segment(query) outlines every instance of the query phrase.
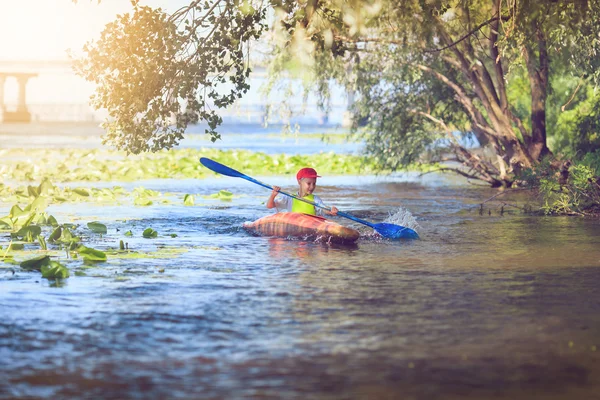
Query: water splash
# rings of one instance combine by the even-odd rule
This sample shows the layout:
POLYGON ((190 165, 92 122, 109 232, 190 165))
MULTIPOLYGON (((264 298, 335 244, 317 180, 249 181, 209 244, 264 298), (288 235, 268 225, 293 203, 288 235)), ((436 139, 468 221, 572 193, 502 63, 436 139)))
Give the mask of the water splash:
POLYGON ((383 222, 399 225, 406 227, 418 232, 421 227, 420 226, 413 215, 406 208, 400 207, 394 214, 390 213, 389 217, 383 222))

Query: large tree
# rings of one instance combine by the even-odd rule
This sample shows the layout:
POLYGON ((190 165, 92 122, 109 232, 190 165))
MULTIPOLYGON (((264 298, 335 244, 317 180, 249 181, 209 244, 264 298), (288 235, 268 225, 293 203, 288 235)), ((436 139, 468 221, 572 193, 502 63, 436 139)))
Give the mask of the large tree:
POLYGON ((600 0, 519 1, 515 0, 403 0, 273 0, 266 2, 211 0, 194 2, 172 14, 133 3, 133 14, 124 15, 105 29, 100 40, 86 47, 87 57, 77 65, 81 74, 98 84, 95 105, 109 110, 107 142, 134 153, 175 146, 187 124, 207 119, 214 139, 220 119, 214 107, 228 106, 247 90, 249 43, 265 32, 267 21, 273 25, 273 72, 294 62, 313 73, 317 89, 326 96, 328 83, 333 78, 356 94, 354 108, 355 122, 366 123, 368 151, 379 158, 381 166, 394 169, 423 158, 423 154, 434 154, 430 161, 446 161, 444 168, 496 186, 511 186, 521 171, 534 166, 550 153, 547 143, 546 109, 553 73, 573 73, 584 78, 594 74, 594 57, 599 45, 600 0), (525 76, 529 84, 525 89, 530 100, 526 114, 513 105, 512 76, 525 76), (460 140, 462 135, 474 135, 486 151, 473 151, 460 140), (225 91, 217 85, 229 81, 225 91))

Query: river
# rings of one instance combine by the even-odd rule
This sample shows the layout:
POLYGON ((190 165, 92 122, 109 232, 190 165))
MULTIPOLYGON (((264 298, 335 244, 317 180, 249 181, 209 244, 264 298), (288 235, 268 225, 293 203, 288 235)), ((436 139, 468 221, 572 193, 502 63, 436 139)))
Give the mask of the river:
MULTIPOLYGON (((158 258, 111 259, 57 284, 10 265, 0 266, 0 399, 60 398, 219 399, 261 398, 341 399, 595 399, 600 391, 600 220, 565 217, 537 217, 491 208, 480 214, 478 204, 498 192, 447 176, 404 174, 390 176, 328 177, 323 171, 317 191, 326 202, 369 221, 380 222, 397 213, 415 217, 421 239, 397 242, 377 239, 367 227, 342 219, 336 221, 358 228, 363 235, 354 246, 347 246, 250 236, 240 225, 271 212, 263 207, 269 191, 243 180, 221 176, 202 180, 153 180, 134 184, 165 192, 211 194, 223 189, 244 194, 227 203, 208 199, 193 207, 172 204, 143 207, 50 205, 53 216, 76 223, 99 219, 108 226, 108 234, 91 236, 87 242, 99 249, 115 247, 129 229, 128 247, 143 251, 170 249, 171 253, 158 258), (150 226, 160 234, 156 239, 142 239, 141 231, 150 226)), ((294 184, 285 177, 255 177, 291 190, 294 184)), ((9 209, 3 204, 0 215, 9 209)))

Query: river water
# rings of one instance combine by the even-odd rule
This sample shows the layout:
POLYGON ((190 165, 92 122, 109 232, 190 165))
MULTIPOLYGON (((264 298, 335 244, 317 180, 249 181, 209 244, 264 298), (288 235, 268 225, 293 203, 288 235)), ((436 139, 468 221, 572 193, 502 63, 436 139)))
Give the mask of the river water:
MULTIPOLYGON (((144 207, 52 205, 48 211, 59 219, 82 223, 98 219, 108 226, 107 236, 91 235, 86 242, 97 248, 115 248, 123 238, 133 250, 166 252, 157 258, 110 259, 59 285, 10 265, 0 266, 0 399, 50 398, 229 399, 255 398, 382 399, 595 399, 600 392, 600 221, 568 217, 532 217, 491 207, 480 214, 478 204, 498 192, 453 178, 436 175, 401 174, 385 177, 325 177, 319 180, 318 192, 326 202, 369 221, 380 222, 399 211, 416 217, 421 240, 396 242, 377 239, 368 228, 340 218, 336 221, 360 229, 362 236, 354 247, 250 236, 240 228, 241 224, 270 213, 263 207, 269 191, 240 179, 220 177, 202 180, 157 180, 132 184, 170 193, 212 194, 224 188, 241 195, 232 201, 206 200, 192 208, 174 204, 144 207), (160 232, 155 240, 140 237, 146 226, 160 232), (131 229, 133 238, 122 235, 131 229)), ((291 190, 294 184, 284 177, 255 177, 291 190)))

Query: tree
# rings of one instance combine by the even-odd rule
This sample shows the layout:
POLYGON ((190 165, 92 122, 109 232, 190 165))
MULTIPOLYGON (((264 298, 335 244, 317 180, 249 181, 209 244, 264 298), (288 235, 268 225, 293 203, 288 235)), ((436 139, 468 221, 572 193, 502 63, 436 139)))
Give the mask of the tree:
POLYGON ((96 92, 92 97, 92 104, 97 108, 106 108, 110 117, 104 124, 106 131, 103 142, 135 154, 145 151, 156 151, 177 145, 182 138, 185 128, 202 120, 207 122, 209 127, 206 131, 214 141, 220 138, 215 128, 223 121, 216 110, 232 104, 250 89, 247 80, 251 71, 247 45, 253 39, 258 39, 266 28, 265 7, 257 9, 246 2, 224 0, 208 1, 195 0, 170 15, 162 10, 140 5, 138 0, 132 0, 132 12, 121 15, 104 29, 99 40, 84 45, 85 58, 75 60, 75 71, 96 84, 96 92))
POLYGON ((99 84, 94 104, 107 108, 112 119, 108 126, 107 142, 133 152, 171 147, 180 139, 187 124, 206 118, 211 128, 208 132, 217 139, 216 127, 221 121, 216 111, 206 109, 211 98, 217 107, 228 106, 246 91, 249 69, 247 44, 265 32, 267 11, 274 10, 278 48, 273 57, 274 72, 294 59, 313 72, 317 89, 326 97, 328 81, 334 79, 356 92, 355 122, 366 121, 368 152, 377 157, 382 167, 395 169, 422 158, 424 153, 432 154, 431 161, 457 162, 443 168, 497 186, 510 187, 521 172, 534 166, 548 155, 546 116, 552 73, 564 74, 568 70, 587 79, 594 76, 594 54, 600 48, 597 21, 600 16, 600 0, 556 0, 545 2, 522 0, 403 0, 275 0, 250 5, 249 1, 213 0, 203 2, 195 1, 173 14, 140 6, 135 2, 132 16, 126 15, 107 27, 99 41, 86 46, 87 57, 77 66, 80 73, 99 84), (514 75, 527 78, 530 101, 527 116, 510 101, 514 75), (474 135, 487 151, 477 152, 464 146, 459 138, 474 135), (225 95, 220 95, 213 81, 223 83, 227 76, 235 86, 225 95), (173 115, 177 124, 169 123, 173 115))
POLYGON ((540 162, 543 157, 550 154, 547 144, 546 111, 552 71, 563 73, 569 67, 573 72, 589 76, 595 70, 582 62, 598 48, 598 30, 590 21, 597 20, 598 3, 585 1, 432 1, 379 2, 375 13, 364 7, 329 9, 320 1, 321 11, 306 14, 314 17, 301 19, 298 11, 288 12, 284 24, 289 28, 300 23, 316 43, 326 43, 327 36, 333 37, 331 45, 315 51, 321 59, 329 55, 354 73, 345 82, 355 86, 359 97, 355 110, 359 118, 368 117, 367 130, 370 134, 369 151, 378 156, 382 165, 394 168, 418 159, 427 149, 445 142, 447 149, 436 154, 434 160, 453 161, 468 168, 452 166, 443 167, 471 178, 483 180, 494 186, 511 186, 518 174, 540 162), (519 70, 524 70, 529 84, 529 115, 520 114, 509 97, 512 77, 519 76, 519 70), (463 146, 457 138, 457 133, 474 135, 493 157, 485 157, 463 146))

